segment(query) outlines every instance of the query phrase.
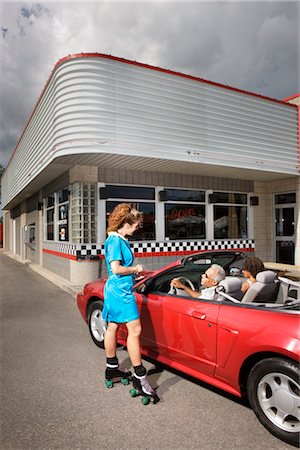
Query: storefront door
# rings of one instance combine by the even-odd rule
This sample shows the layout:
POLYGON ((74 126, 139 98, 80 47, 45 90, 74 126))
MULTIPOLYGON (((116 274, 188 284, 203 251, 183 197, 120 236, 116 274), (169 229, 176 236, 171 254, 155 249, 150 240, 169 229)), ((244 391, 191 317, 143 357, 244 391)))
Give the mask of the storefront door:
MULTIPOLYGON (((279 204, 279 199, 285 200, 284 196, 290 194, 283 194, 279 195, 275 195, 275 246, 276 262, 287 264, 295 264, 295 229, 296 231, 295 222, 295 205, 291 204, 279 204)), ((283 203, 285 201, 280 201, 283 203)))

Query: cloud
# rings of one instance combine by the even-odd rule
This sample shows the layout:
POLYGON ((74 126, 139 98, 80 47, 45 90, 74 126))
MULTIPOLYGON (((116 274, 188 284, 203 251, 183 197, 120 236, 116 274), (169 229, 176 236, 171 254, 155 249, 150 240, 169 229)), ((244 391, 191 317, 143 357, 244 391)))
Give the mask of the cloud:
POLYGON ((84 52, 94 52, 105 53, 197 76, 206 79, 280 99, 299 91, 299 2, 201 2, 185 2, 93 2, 74 2, 70 3, 50 2, 29 3, 1 2, 0 43, 1 70, 0 85, 1 105, 0 114, 1 128, 0 151, 0 162, 7 164, 9 157, 15 146, 47 80, 56 62, 68 54, 84 52))

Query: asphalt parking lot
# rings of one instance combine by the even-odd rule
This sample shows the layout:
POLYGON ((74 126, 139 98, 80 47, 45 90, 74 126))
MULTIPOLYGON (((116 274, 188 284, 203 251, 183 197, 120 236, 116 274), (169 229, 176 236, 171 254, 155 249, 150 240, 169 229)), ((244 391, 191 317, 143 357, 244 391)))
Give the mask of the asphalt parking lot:
MULTIPOLYGON (((266 431, 249 408, 241 401, 164 367, 157 367, 148 359, 145 364, 150 371, 151 383, 157 386, 161 401, 155 405, 143 406, 138 398, 130 398, 129 388, 118 384, 112 389, 107 389, 104 384, 105 354, 91 342, 87 328, 80 315, 74 298, 24 265, 0 253, 1 313, 1 449, 92 449, 253 449, 273 450, 293 448, 274 437, 266 431)), ((126 351, 121 346, 118 350, 119 359, 125 367, 129 365, 126 351)))

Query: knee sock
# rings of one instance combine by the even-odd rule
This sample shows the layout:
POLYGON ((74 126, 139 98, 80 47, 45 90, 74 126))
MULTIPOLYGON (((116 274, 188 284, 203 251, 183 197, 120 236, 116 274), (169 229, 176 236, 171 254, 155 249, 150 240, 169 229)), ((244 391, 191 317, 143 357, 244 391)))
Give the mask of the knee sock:
POLYGON ((145 367, 142 364, 138 366, 134 366, 134 372, 137 376, 138 377, 142 377, 146 375, 147 373, 147 371, 145 367))
POLYGON ((118 358, 115 356, 116 357, 108 358, 107 356, 106 361, 106 367, 112 369, 118 368, 119 364, 118 362, 118 358))

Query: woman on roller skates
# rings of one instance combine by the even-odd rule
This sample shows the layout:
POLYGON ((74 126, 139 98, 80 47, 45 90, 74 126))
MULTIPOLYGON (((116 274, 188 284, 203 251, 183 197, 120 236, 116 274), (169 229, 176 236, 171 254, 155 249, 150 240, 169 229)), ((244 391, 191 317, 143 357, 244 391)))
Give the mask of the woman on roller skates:
POLYGON ((140 346, 141 323, 137 304, 133 292, 134 275, 140 274, 143 269, 141 264, 133 265, 134 257, 126 236, 131 236, 138 229, 141 219, 141 213, 127 203, 118 204, 109 217, 107 232, 108 236, 105 243, 104 250, 109 277, 104 287, 104 306, 102 314, 103 320, 108 323, 104 338, 104 344, 107 361, 105 375, 107 386, 114 381, 121 380, 125 381, 131 378, 131 372, 120 368, 116 354, 117 341, 116 336, 119 325, 125 323, 128 331, 127 348, 134 371, 132 378, 134 387, 140 394, 157 402, 159 399, 156 393, 149 383, 146 368, 142 365, 140 346))

